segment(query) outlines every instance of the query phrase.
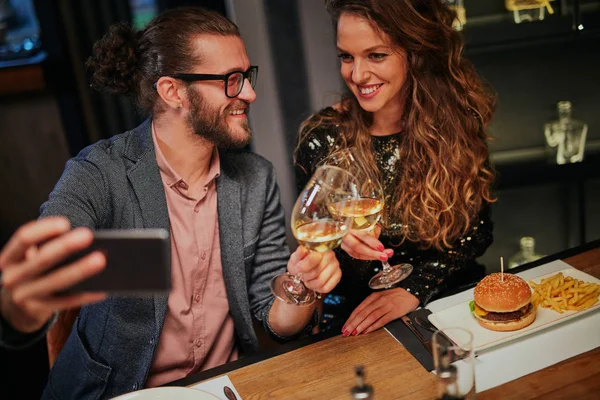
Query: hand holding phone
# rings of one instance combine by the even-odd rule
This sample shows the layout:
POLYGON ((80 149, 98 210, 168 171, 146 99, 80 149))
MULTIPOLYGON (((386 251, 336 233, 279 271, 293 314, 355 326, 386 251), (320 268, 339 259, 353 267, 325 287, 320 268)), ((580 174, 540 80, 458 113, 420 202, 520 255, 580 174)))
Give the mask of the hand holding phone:
POLYGON ((55 312, 88 304, 103 300, 107 293, 127 295, 132 294, 166 292, 170 289, 170 242, 168 232, 160 229, 104 231, 93 232, 86 228, 71 229, 69 221, 63 217, 48 217, 25 224, 19 228, 0 252, 0 314, 17 330, 23 332, 33 332, 41 328, 55 312), (94 250, 100 251, 104 255, 99 257, 94 250))
POLYGON ((58 311, 73 308, 103 300, 107 294, 103 292, 92 292, 78 293, 62 296, 57 293, 103 271, 106 266, 106 258, 98 253, 93 253, 59 269, 49 272, 75 252, 88 248, 93 241, 93 232, 87 228, 71 229, 69 221, 65 217, 55 216, 29 222, 18 229, 0 252, 0 314, 12 327, 21 332, 36 332, 58 311))

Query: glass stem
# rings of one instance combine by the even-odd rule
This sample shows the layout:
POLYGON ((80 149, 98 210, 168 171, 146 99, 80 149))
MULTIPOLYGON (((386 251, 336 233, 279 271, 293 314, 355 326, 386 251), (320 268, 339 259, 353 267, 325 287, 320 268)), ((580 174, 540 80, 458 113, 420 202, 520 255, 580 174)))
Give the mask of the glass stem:
POLYGON ((382 273, 383 273, 384 276, 389 274, 392 269, 392 268, 388 262, 389 261, 382 261, 383 269, 382 273))

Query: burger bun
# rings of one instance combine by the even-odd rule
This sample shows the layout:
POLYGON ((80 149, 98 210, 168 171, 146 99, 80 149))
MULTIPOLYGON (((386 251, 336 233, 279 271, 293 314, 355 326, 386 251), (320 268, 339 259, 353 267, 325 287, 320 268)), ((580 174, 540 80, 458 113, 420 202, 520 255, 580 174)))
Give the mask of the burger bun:
POLYGON ((518 310, 528 304, 531 300, 532 292, 530 286, 519 276, 507 273, 493 273, 483 278, 477 285, 474 290, 474 301, 480 307, 489 312, 510 312, 518 310))

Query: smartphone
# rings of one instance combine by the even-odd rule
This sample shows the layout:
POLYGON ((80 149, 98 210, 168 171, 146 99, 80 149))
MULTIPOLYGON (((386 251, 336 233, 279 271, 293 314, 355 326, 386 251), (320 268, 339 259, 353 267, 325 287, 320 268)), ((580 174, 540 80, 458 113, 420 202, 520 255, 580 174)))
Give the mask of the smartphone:
POLYGON ((64 291, 64 293, 73 293, 89 291, 97 291, 108 292, 112 294, 150 294, 158 292, 167 292, 171 289, 170 274, 170 240, 168 231, 161 229, 134 229, 132 230, 103 230, 95 231, 93 243, 86 249, 71 256, 60 265, 66 265, 94 251, 100 251, 105 255, 107 262, 105 269, 101 272, 64 291))

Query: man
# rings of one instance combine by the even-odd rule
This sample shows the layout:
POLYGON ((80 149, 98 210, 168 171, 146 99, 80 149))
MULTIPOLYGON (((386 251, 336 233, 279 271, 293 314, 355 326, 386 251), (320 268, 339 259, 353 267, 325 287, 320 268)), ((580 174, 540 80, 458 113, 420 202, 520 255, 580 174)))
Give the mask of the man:
POLYGON ((285 243, 284 216, 272 165, 253 153, 223 150, 244 147, 251 137, 246 115, 256 95, 253 89, 257 68, 251 66, 236 26, 218 14, 197 8, 181 8, 161 13, 139 34, 124 24, 114 25, 108 34, 96 44, 88 64, 94 86, 111 92, 135 94, 139 105, 153 116, 134 130, 90 146, 69 162, 64 173, 42 209, 42 218, 19 229, 0 254, 3 286, 0 307, 0 342, 7 346, 24 345, 44 336, 56 311, 83 305, 76 323, 50 374, 43 398, 105 398, 145 387, 156 386, 232 360, 259 348, 250 315, 259 319, 273 336, 283 340, 308 331, 315 314, 315 306, 299 307, 275 300, 268 287, 272 277, 286 270, 302 274, 308 288, 327 294, 339 281, 341 273, 333 252, 319 254, 300 247, 290 258, 285 243), (107 260, 96 252, 49 274, 44 273, 69 255, 91 244, 93 228, 163 228, 171 230, 172 290, 169 296, 114 298, 98 292, 57 297, 56 293, 102 270, 107 260))

